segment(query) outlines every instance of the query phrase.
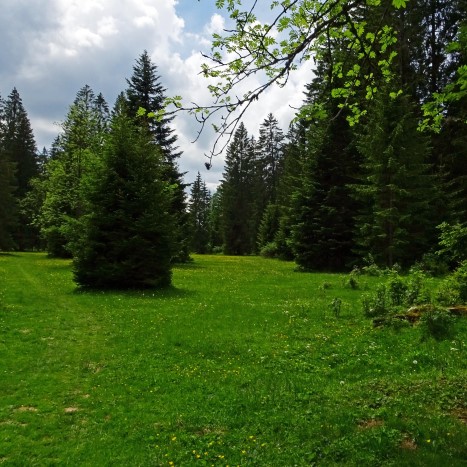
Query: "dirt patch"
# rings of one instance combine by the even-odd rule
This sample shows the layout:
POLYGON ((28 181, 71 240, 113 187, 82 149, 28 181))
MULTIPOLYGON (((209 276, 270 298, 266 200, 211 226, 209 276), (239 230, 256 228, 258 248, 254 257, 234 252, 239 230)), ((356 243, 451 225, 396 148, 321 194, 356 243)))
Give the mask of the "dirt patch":
POLYGON ((27 423, 23 423, 13 420, 6 420, 0 422, 0 426, 13 426, 26 427, 27 425, 27 423))
POLYGON ((413 439, 407 437, 403 439, 400 445, 400 448, 404 450, 414 451, 418 447, 413 439))
POLYGON ((361 430, 365 430, 379 427, 384 425, 384 423, 382 420, 374 419, 368 419, 370 420, 366 420, 359 422, 358 426, 361 430))
POLYGON ((21 406, 16 409, 17 412, 38 412, 38 409, 36 407, 28 406, 21 406))
POLYGON ((454 411, 453 414, 456 418, 462 422, 462 423, 467 424, 467 408, 459 408, 454 411))

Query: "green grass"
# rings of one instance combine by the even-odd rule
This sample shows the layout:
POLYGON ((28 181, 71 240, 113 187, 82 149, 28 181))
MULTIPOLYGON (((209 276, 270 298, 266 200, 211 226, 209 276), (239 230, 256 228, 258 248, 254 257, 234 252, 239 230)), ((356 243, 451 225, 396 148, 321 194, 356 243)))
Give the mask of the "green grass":
POLYGON ((344 287, 344 275, 296 273, 292 263, 249 257, 196 256, 194 263, 174 268, 174 288, 165 291, 81 292, 74 286, 69 261, 47 259, 43 254, 0 255, 0 465, 210 465, 275 466, 338 465, 451 466, 467 465, 466 319, 457 320, 454 337, 448 341, 423 340, 417 326, 396 331, 388 328, 373 329, 371 321, 362 316, 360 301, 361 290, 372 290, 380 279, 362 277, 359 291, 344 287), (331 305, 334 298, 342 300, 340 317, 336 317, 331 305))

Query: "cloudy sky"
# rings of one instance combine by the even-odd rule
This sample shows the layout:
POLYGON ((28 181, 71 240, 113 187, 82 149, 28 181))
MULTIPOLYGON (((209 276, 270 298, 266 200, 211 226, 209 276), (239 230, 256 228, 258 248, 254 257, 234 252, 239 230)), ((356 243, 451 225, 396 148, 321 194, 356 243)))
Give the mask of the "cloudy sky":
MULTIPOLYGON (((199 75, 200 66, 204 61, 200 52, 209 52, 212 32, 222 32, 227 20, 227 13, 215 9, 214 0, 2 0, 0 15, 0 93, 5 98, 15 86, 19 92, 30 118, 38 147, 48 147, 59 131, 58 123, 63 120, 78 90, 87 83, 97 93, 102 92, 111 107, 118 93, 126 88, 125 78, 129 78, 136 58, 145 50, 150 54, 169 96, 180 95, 186 100, 208 105, 211 101, 204 78, 199 75)), ((184 153, 180 160, 181 170, 187 171, 186 182, 192 182, 198 170, 211 189, 220 181, 223 168, 222 157, 215 158, 212 170, 208 171, 204 168, 204 154, 209 152, 216 135, 209 126, 194 145, 198 127, 193 116, 178 114, 173 122, 180 148, 184 153)), ((293 108, 302 102, 304 85, 312 79, 308 64, 298 70, 291 78, 286 88, 273 87, 250 109, 243 120, 249 133, 257 135, 259 126, 269 112, 273 113, 285 132, 294 113, 293 108)))

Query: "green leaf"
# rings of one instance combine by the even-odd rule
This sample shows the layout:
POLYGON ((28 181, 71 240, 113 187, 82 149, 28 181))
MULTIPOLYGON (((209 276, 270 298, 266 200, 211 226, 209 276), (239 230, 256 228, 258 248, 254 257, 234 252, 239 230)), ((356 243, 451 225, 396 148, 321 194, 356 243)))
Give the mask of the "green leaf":
POLYGON ((393 0, 392 3, 395 8, 399 9, 401 8, 405 8, 408 0, 393 0))

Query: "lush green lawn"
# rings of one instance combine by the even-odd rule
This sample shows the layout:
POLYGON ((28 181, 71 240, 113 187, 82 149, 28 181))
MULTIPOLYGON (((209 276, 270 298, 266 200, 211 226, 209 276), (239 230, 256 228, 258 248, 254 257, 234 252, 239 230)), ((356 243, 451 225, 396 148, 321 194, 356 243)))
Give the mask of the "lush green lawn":
POLYGON ((325 465, 467 465, 467 384, 465 339, 467 328, 465 318, 457 321, 455 338, 447 341, 421 340, 420 328, 376 329, 362 315, 359 304, 361 289, 373 289, 377 279, 362 278, 359 291, 343 287, 343 276, 295 273, 293 264, 250 257, 197 256, 194 263, 174 269, 174 288, 164 292, 78 292, 73 284, 69 262, 48 259, 42 254, 0 255, 0 464, 10 465, 255 465, 262 466, 325 465), (337 319, 330 305, 335 296, 342 300, 342 312, 337 319))

